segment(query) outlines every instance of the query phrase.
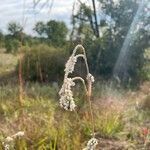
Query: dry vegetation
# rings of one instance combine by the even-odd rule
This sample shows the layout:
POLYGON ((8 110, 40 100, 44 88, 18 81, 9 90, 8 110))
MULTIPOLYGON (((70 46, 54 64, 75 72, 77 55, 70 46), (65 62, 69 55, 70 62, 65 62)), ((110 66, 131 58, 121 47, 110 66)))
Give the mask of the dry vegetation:
MULTIPOLYGON (((54 150, 78 150, 84 148, 92 133, 92 126, 90 122, 90 117, 85 99, 85 95, 78 90, 75 94, 77 96, 75 100, 78 105, 76 112, 71 113, 65 111, 58 106, 58 92, 60 88, 56 83, 47 84, 31 83, 25 83, 23 89, 23 98, 24 102, 21 108, 19 102, 19 85, 17 84, 17 77, 7 78, 3 79, 4 75, 10 73, 13 69, 17 61, 17 57, 10 54, 1 54, 2 58, 0 61, 1 68, 0 69, 0 117, 0 149, 2 149, 5 138, 13 135, 19 131, 24 131, 24 137, 17 137, 10 145, 16 149, 23 150, 27 149, 32 150, 37 150, 35 149, 43 150, 47 149, 54 150)), ((97 149, 99 150, 103 149, 105 150, 118 149, 122 150, 126 149, 145 150, 149 150, 150 146, 150 94, 150 83, 143 83, 139 89, 134 91, 130 90, 125 90, 121 88, 116 89, 110 81, 110 83, 106 83, 99 81, 94 84, 92 100, 93 104, 95 128, 95 135, 99 142, 97 149)))

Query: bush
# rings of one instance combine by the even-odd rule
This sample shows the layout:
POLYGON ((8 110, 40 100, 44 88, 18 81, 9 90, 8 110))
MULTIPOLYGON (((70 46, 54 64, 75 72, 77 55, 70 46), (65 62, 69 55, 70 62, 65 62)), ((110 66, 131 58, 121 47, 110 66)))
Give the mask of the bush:
POLYGON ((20 44, 20 42, 18 40, 14 39, 9 39, 11 40, 6 40, 5 43, 6 52, 9 53, 16 53, 18 51, 20 44))
POLYGON ((23 77, 25 80, 34 81, 46 82, 47 81, 55 81, 63 77, 63 73, 65 60, 65 52, 61 49, 57 49, 53 47, 49 47, 46 45, 37 45, 39 46, 35 46, 31 47, 31 49, 26 51, 24 55, 22 63, 23 77))

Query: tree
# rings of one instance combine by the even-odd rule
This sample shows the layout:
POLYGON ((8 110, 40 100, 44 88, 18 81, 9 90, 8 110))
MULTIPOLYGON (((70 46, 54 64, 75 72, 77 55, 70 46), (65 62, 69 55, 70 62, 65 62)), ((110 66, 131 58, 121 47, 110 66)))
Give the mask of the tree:
POLYGON ((51 44, 56 47, 57 46, 61 46, 65 44, 66 40, 66 38, 68 30, 66 24, 63 22, 52 20, 51 20, 46 23, 41 22, 41 21, 36 23, 35 27, 34 28, 34 29, 38 34, 40 37, 41 41, 43 41, 47 42, 47 41, 51 44))
POLYGON ((40 21, 36 23, 34 29, 41 38, 44 34, 45 36, 46 26, 42 21, 40 21))
POLYGON ((76 23, 79 23, 79 28, 82 28, 78 31, 81 32, 83 31, 81 31, 83 28, 83 23, 85 22, 89 22, 90 25, 92 30, 93 30, 93 33, 98 39, 100 35, 99 33, 99 29, 97 16, 97 12, 96 7, 95 0, 92 0, 92 7, 86 5, 86 3, 83 3, 79 0, 80 5, 76 14, 73 14, 73 18, 72 22, 74 27, 76 23))
POLYGON ((23 29, 23 27, 18 23, 14 22, 10 22, 8 25, 8 31, 13 37, 17 37, 22 33, 23 29))
POLYGON ((49 40, 53 46, 61 46, 65 43, 68 29, 67 28, 64 22, 54 21, 56 20, 52 20, 48 22, 47 21, 46 27, 46 31, 45 31, 47 36, 49 40))
POLYGON ((5 39, 5 48, 7 53, 16 53, 18 51, 20 44, 20 43, 17 39, 11 38, 8 36, 6 36, 5 39))
MULTIPOLYGON (((114 67, 118 58, 121 49, 127 34, 140 4, 140 0, 120 0, 116 1, 112 0, 97 0, 93 1, 101 4, 97 7, 97 11, 95 14, 99 15, 97 20, 97 24, 100 35, 100 37, 97 36, 95 31, 96 31, 95 25, 96 21, 94 21, 94 14, 93 16, 95 10, 90 6, 85 3, 80 3, 76 13, 73 15, 73 19, 74 33, 78 34, 79 33, 84 35, 83 42, 84 46, 91 52, 88 52, 92 66, 92 70, 98 75, 102 75, 105 77, 111 77, 113 74, 114 67), (85 34, 84 30, 85 26, 89 26, 93 32, 90 36, 91 40, 86 40, 90 38, 85 34)), ((130 49, 130 60, 127 65, 128 69, 122 71, 127 71, 129 78, 135 79, 135 76, 138 76, 138 73, 142 67, 143 63, 143 54, 144 50, 149 46, 148 41, 148 31, 145 31, 145 26, 147 26, 149 18, 145 17, 142 21, 137 23, 137 27, 141 22, 143 29, 138 31, 134 37, 135 37, 133 45, 129 47, 130 49), (142 36, 142 38, 139 37, 142 36)), ((143 18, 143 14, 138 14, 141 15, 143 18)), ((120 78, 124 78, 121 75, 120 78)), ((145 7, 146 9, 146 4, 145 7)))
POLYGON ((14 53, 16 53, 18 50, 21 44, 22 45, 23 45, 25 41, 24 42, 25 33, 23 33, 23 27, 18 23, 14 22, 10 22, 8 25, 8 29, 9 35, 8 33, 5 37, 5 44, 6 52, 11 53, 9 52, 14 53))

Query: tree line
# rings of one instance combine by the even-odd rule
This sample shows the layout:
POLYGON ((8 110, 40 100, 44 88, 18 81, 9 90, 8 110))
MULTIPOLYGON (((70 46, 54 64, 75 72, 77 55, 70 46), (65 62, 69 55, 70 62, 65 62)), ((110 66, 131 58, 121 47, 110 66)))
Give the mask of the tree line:
MULTIPOLYGON (((7 52, 11 52, 16 51, 20 45, 26 46, 25 45, 31 46, 40 43, 55 47, 64 47, 65 45, 69 45, 69 49, 73 47, 73 43, 82 43, 87 50, 88 57, 91 69, 95 75, 103 77, 107 79, 112 78, 113 74, 114 67, 120 53, 121 48, 139 7, 140 7, 142 1, 136 0, 120 0, 116 1, 110 0, 100 0, 94 1, 92 0, 91 6, 86 3, 78 2, 78 5, 74 4, 73 9, 71 20, 72 25, 72 29, 69 33, 69 30, 64 22, 53 20, 48 21, 45 23, 41 21, 37 22, 33 29, 37 34, 38 36, 32 37, 24 33, 23 27, 17 23, 13 22, 8 24, 8 34, 4 35, 0 32, 0 47, 5 46, 7 52)), ((148 3, 149 2, 145 1, 145 5, 143 11, 139 15, 139 21, 135 27, 134 31, 132 31, 135 36, 134 42, 129 46, 130 57, 127 71, 128 76, 125 82, 127 82, 130 80, 136 81, 140 79, 147 79, 147 74, 149 74, 149 69, 145 69, 149 62, 149 57, 144 57, 147 52, 149 56, 150 46, 149 38, 150 32, 149 27, 150 19, 150 15, 148 15, 148 3)), ((120 80, 123 78, 120 74, 119 76, 120 80)))

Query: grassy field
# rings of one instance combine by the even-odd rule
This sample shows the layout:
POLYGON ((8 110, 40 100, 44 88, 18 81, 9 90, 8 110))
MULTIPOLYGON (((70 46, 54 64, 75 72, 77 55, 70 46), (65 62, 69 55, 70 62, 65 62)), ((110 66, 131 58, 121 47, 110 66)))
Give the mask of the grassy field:
POLYGON ((9 54, 3 53, 1 50, 0 52, 0 74, 3 75, 1 74, 6 73, 14 70, 14 68, 17 62, 17 56, 11 55, 13 54, 9 54))
MULTIPOLYGON (((77 89, 75 93, 78 106, 75 112, 67 112, 59 107, 59 101, 58 92, 61 86, 56 83, 30 83, 28 82, 23 84, 23 104, 20 106, 19 99, 19 87, 17 74, 12 73, 14 70, 17 63, 18 57, 10 54, 1 53, 0 54, 0 150, 5 146, 9 145, 10 149, 25 150, 78 150, 83 149, 86 145, 87 141, 91 138, 92 128, 91 120, 89 112, 89 107, 86 101, 86 96, 77 89), (6 141, 7 137, 11 137, 19 131, 23 131, 25 136, 13 138, 13 141, 6 141)), ((127 90, 120 88, 122 87, 115 88, 111 82, 96 81, 93 88, 92 105, 94 113, 95 135, 99 142, 97 148, 99 150, 122 150, 126 149, 141 150, 149 150, 150 148, 150 82, 143 83, 138 90, 127 90)))

